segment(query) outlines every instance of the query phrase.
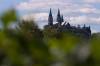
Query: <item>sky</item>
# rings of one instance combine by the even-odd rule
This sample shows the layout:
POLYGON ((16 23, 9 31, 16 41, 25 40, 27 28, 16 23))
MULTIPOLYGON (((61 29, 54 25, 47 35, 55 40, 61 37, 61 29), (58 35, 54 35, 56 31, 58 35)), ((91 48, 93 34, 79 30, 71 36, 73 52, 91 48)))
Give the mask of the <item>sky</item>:
POLYGON ((48 23, 47 18, 48 20, 48 14, 51 7, 54 19, 54 23, 56 21, 57 11, 59 7, 60 10, 62 15, 63 13, 64 17, 64 20, 72 24, 72 25, 76 25, 80 24, 82 27, 85 23, 88 27, 90 25, 93 33, 94 32, 100 32, 100 7, 99 3, 100 5, 100 0, 0 0, 0 13, 1 13, 10 8, 11 8, 11 7, 16 9, 19 15, 22 19, 35 19, 35 20, 40 27, 42 27, 48 23))

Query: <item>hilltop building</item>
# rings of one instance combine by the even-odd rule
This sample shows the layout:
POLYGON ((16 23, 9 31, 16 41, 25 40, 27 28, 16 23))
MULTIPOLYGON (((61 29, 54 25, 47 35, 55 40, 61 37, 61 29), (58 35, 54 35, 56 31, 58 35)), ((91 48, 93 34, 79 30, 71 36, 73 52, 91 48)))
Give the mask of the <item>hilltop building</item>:
POLYGON ((84 23, 84 26, 82 27, 79 26, 81 25, 76 26, 72 26, 68 21, 68 23, 65 21, 64 20, 63 15, 60 14, 60 10, 58 9, 57 17, 56 18, 56 22, 58 23, 54 24, 53 15, 52 17, 52 12, 51 8, 49 13, 48 20, 48 25, 45 25, 45 28, 50 27, 53 29, 57 29, 57 31, 64 32, 69 31, 73 33, 74 33, 79 36, 82 35, 87 38, 90 38, 91 36, 91 30, 90 26, 86 27, 84 23))

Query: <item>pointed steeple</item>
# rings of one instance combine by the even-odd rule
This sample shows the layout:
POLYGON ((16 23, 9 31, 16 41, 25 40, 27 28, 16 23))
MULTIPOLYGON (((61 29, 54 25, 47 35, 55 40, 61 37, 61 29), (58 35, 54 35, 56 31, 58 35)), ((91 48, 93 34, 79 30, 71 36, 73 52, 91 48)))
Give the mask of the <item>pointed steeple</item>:
POLYGON ((58 8, 58 14, 56 15, 60 16, 60 10, 58 8))
POLYGON ((49 17, 50 16, 52 16, 52 12, 50 7, 49 17))
POLYGON ((61 22, 64 22, 64 19, 62 14, 61 18, 61 22))
POLYGON ((57 20, 57 21, 61 26, 62 18, 61 20, 60 10, 58 8, 57 20))
POLYGON ((48 25, 52 26, 53 24, 53 18, 51 8, 50 9, 48 20, 48 25))

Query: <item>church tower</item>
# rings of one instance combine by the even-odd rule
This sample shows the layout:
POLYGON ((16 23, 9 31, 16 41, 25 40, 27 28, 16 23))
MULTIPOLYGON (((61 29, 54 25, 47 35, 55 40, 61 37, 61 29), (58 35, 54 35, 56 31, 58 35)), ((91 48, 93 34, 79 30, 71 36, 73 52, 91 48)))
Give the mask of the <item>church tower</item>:
POLYGON ((61 22, 64 22, 64 19, 62 14, 61 18, 61 22))
POLYGON ((58 8, 57 20, 57 21, 61 26, 62 20, 62 18, 60 14, 60 10, 58 8))
POLYGON ((53 24, 53 18, 51 8, 50 9, 48 20, 48 25, 52 26, 53 24))

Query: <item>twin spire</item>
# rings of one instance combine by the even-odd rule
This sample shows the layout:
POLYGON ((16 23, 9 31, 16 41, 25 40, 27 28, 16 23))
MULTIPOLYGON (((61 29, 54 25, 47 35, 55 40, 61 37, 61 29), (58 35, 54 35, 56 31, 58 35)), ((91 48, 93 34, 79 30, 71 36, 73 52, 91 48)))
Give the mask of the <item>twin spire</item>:
POLYGON ((51 9, 50 7, 50 11, 48 21, 48 25, 53 25, 53 18, 51 9))
MULTIPOLYGON (((63 15, 60 14, 60 10, 58 8, 58 12, 56 21, 57 21, 61 26, 62 22, 64 22, 63 15)), ((48 20, 48 25, 51 25, 52 27, 53 23, 53 18, 51 8, 50 9, 48 20)))

